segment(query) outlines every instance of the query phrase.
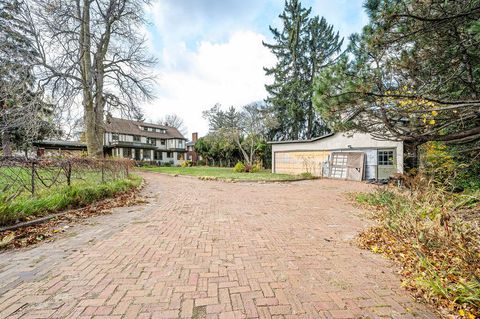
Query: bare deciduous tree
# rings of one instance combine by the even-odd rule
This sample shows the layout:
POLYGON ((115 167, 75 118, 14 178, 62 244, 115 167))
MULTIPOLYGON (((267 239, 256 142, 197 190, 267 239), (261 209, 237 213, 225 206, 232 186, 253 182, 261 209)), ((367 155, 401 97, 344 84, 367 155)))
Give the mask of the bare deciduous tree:
POLYGON ((148 70, 156 61, 147 54, 145 43, 141 28, 144 22, 142 9, 150 0, 30 0, 31 27, 35 34, 35 43, 39 56, 36 62, 41 72, 39 77, 41 86, 50 90, 57 103, 71 106, 82 104, 88 155, 96 157, 103 156, 104 113, 115 109, 128 114, 136 114, 141 101, 152 97, 151 88, 153 77, 148 70))
POLYGON ((184 123, 184 121, 181 117, 176 114, 172 113, 173 114, 166 114, 164 118, 157 122, 161 125, 167 125, 176 128, 182 135, 186 136, 188 132, 187 128, 184 123))

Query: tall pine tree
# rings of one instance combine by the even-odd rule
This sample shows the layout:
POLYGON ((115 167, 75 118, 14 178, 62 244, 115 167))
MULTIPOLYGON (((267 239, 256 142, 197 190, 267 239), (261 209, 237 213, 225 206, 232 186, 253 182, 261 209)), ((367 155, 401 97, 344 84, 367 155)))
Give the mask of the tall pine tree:
POLYGON ((316 111, 313 104, 314 84, 315 77, 319 75, 320 71, 335 62, 344 40, 340 39, 339 32, 335 33, 332 25, 328 24, 325 18, 316 16, 309 21, 309 29, 307 47, 306 80, 306 90, 308 89, 306 104, 307 125, 305 134, 307 139, 327 133, 327 127, 316 111))
POLYGON ((275 139, 299 139, 302 135, 304 128, 305 109, 304 107, 305 93, 303 89, 304 85, 304 69, 307 45, 306 40, 308 37, 308 25, 311 9, 305 9, 299 0, 286 0, 283 13, 279 17, 283 23, 283 29, 279 30, 270 26, 270 29, 273 35, 274 44, 262 43, 274 53, 277 58, 277 64, 271 68, 265 68, 266 74, 274 76, 274 83, 266 86, 268 94, 267 103, 271 106, 279 121, 279 125, 273 134, 275 139))
POLYGON ((325 129, 312 104, 313 82, 320 69, 331 63, 341 47, 343 40, 339 40, 339 35, 333 31, 333 27, 328 24, 324 18, 315 17, 310 19, 311 8, 304 8, 299 0, 286 0, 283 13, 279 17, 282 21, 283 26, 281 30, 271 27, 274 44, 263 43, 278 58, 275 66, 271 68, 264 68, 267 75, 272 75, 274 79, 273 83, 265 86, 269 95, 266 101, 278 120, 278 125, 271 135, 272 139, 293 139, 310 138, 323 133, 325 129))

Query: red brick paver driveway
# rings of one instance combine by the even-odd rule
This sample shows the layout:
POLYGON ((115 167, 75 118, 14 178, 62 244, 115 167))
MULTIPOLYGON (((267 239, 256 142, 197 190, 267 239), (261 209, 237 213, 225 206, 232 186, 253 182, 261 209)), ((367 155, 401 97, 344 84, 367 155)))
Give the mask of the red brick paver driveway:
POLYGON ((416 303, 400 287, 400 282, 389 262, 379 256, 357 249, 352 241, 356 233, 369 224, 344 198, 342 193, 366 188, 365 184, 326 180, 284 184, 224 183, 144 173, 149 184, 145 191, 151 202, 143 206, 116 209, 114 214, 90 219, 86 225, 76 225, 57 241, 29 249, 0 254, 0 318, 308 318, 374 318, 381 317, 410 318, 415 317, 432 318, 436 317, 424 306, 416 303))

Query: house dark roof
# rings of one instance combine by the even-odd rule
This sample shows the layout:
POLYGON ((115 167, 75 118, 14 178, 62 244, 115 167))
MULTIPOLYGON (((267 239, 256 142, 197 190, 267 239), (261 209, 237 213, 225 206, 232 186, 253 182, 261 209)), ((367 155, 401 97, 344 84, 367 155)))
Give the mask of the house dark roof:
POLYGON ((306 140, 296 140, 278 141, 269 141, 268 144, 282 144, 299 143, 308 143, 312 142, 329 137, 334 135, 336 133, 329 133, 322 136, 306 140))
POLYGON ((45 140, 43 141, 37 141, 33 142, 33 145, 39 147, 52 148, 56 149, 56 148, 77 149, 85 149, 87 148, 86 144, 79 141, 75 141, 53 140, 45 140))
POLYGON ((153 138, 164 139, 170 139, 174 138, 186 140, 184 136, 175 128, 173 127, 144 122, 140 122, 132 120, 120 119, 121 118, 108 117, 106 121, 105 128, 105 132, 113 133, 126 134, 139 135, 153 138), (159 128, 167 131, 165 133, 146 131, 140 128, 141 126, 144 127, 159 128))

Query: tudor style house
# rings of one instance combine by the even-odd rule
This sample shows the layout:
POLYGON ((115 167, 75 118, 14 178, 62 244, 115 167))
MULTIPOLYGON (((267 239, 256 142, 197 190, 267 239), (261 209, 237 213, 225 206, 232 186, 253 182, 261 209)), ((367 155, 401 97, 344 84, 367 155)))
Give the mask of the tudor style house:
POLYGON ((185 160, 186 146, 186 139, 176 128, 168 126, 111 117, 107 117, 105 126, 104 143, 106 154, 114 157, 129 158, 139 161, 153 161, 161 163, 169 162, 176 166, 185 160))
MULTIPOLYGON (((117 118, 108 116, 105 123, 104 144, 104 155, 113 157, 128 158, 139 161, 153 161, 159 163, 170 163, 174 165, 180 165, 185 159, 187 150, 186 145, 186 139, 176 128, 168 126, 117 118)), ((48 140, 33 142, 36 149, 37 156, 66 154, 73 155, 80 155, 88 150, 86 144, 81 141, 63 141, 48 140)))

